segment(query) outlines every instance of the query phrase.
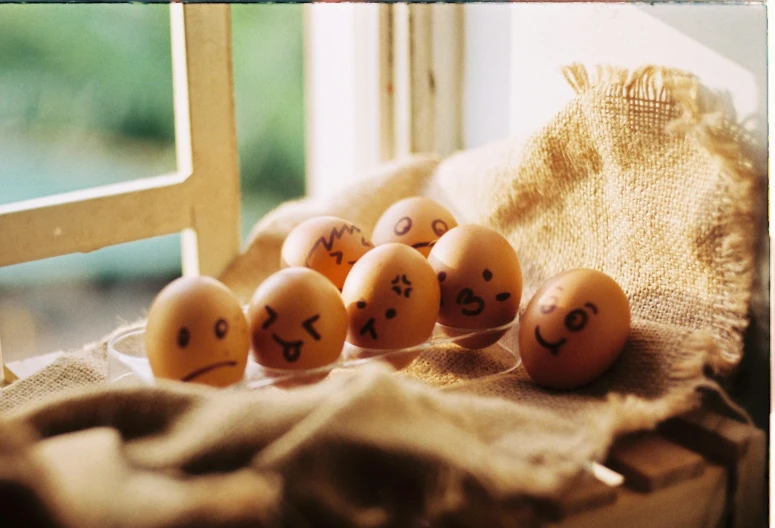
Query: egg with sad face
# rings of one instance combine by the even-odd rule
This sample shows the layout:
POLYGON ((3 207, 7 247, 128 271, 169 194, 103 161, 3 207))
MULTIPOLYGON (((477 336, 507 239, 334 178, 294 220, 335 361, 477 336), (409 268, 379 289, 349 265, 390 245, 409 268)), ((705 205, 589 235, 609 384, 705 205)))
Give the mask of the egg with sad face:
POLYGON ((249 344, 248 325, 243 312, 236 298, 228 288, 217 280, 207 277, 182 277, 170 283, 156 297, 149 312, 145 335, 146 351, 152 371, 156 377, 223 387, 241 381, 247 362, 249 344))

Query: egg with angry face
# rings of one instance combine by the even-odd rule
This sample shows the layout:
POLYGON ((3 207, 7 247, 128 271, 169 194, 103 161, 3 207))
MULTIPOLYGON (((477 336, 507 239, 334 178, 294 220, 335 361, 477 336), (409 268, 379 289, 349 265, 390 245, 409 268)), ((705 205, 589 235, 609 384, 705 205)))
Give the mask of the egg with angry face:
POLYGON ((432 334, 438 312, 440 293, 433 271, 425 258, 409 246, 397 243, 388 243, 374 248, 356 263, 346 281, 342 293, 349 320, 347 341, 357 346, 370 349, 394 349, 410 347, 425 342, 432 334))
POLYGON ((587 384, 600 375, 615 361, 624 346, 630 330, 630 312, 628 300, 620 286, 608 275, 594 269, 573 269, 556 275, 544 283, 530 301, 520 321, 519 344, 521 358, 528 375, 538 384, 549 388, 562 389, 571 389, 587 384))
POLYGON ((229 289, 217 280, 207 277, 182 277, 170 283, 155 298, 149 312, 145 335, 146 351, 152 371, 156 377, 211 385, 221 387, 236 383, 242 379, 246 367, 249 347, 249 338, 247 321, 237 299, 229 289))
POLYGON ((457 226, 457 222, 452 214, 440 204, 428 198, 422 197, 411 197, 397 202, 388 208, 381 216, 376 225, 372 234, 372 242, 377 245, 393 242, 401 243, 413 247, 425 257, 427 257, 436 241, 449 230, 457 226))
POLYGON ((281 266, 286 267, 306 267, 319 272, 327 277, 340 291, 347 276, 355 262, 374 246, 365 238, 360 228, 345 220, 332 216, 319 216, 306 220, 294 228, 285 239, 281 251, 281 266))
MULTIPOLYGON (((440 286, 441 302, 438 321, 449 335, 459 335, 502 326, 512 321, 516 316, 522 294, 522 278, 519 260, 511 244, 495 230, 477 224, 466 224, 454 228, 441 237, 432 249, 428 258, 440 286)), ((477 337, 459 341, 461 345, 471 348, 483 348, 497 341, 505 331, 482 333, 477 337)))
POLYGON ((320 273, 306 268, 296 267, 282 270, 272 275, 259 285, 251 298, 248 311, 254 357, 261 366, 277 369, 311 369, 327 365, 339 359, 347 331, 347 314, 340 293, 333 284, 320 273))

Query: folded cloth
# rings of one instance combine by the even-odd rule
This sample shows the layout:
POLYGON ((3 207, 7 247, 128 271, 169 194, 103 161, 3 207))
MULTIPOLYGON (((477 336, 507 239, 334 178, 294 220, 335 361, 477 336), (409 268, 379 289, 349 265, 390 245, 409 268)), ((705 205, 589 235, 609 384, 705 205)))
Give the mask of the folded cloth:
POLYGON ((0 514, 12 512, 14 522, 72 526, 205 526, 292 525, 389 526, 440 525, 512 526, 531 522, 534 498, 562 494, 594 461, 602 459, 616 436, 647 427, 698 405, 703 393, 725 394, 714 378, 729 374, 740 361, 752 278, 754 230, 753 205, 754 171, 742 152, 742 135, 721 111, 719 99, 702 90, 694 76, 678 71, 648 66, 633 72, 601 67, 593 81, 581 66, 564 70, 578 96, 543 128, 525 141, 509 140, 442 159, 419 155, 383 166, 375 175, 335 196, 287 203, 270 213, 254 228, 245 250, 221 276, 244 303, 262 280, 279 268, 281 243, 295 224, 320 213, 340 216, 371 232, 380 214, 396 200, 421 193, 447 205, 460 221, 481 223, 500 231, 514 245, 524 270, 523 308, 543 281, 562 270, 577 267, 597 268, 616 279, 630 299, 633 323, 627 346, 612 368, 591 385, 565 393, 534 386, 523 369, 455 387, 454 381, 470 380, 480 358, 476 352, 440 350, 437 361, 418 360, 399 375, 378 364, 336 373, 314 386, 300 389, 222 390, 165 382, 149 387, 104 386, 105 341, 66 355, 43 372, 2 390, 0 422, 0 514), (72 371, 75 393, 58 393, 72 371))

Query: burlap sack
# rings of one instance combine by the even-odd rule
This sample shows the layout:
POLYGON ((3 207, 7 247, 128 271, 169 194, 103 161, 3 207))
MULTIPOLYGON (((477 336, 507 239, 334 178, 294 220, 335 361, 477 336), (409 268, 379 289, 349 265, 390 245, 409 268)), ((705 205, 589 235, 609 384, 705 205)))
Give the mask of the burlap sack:
POLYGON ((750 293, 753 249, 753 171, 741 153, 739 133, 689 74, 651 67, 632 72, 601 68, 593 83, 581 67, 570 67, 565 73, 579 95, 556 117, 526 142, 507 141, 440 160, 422 155, 387 165, 371 178, 333 198, 286 203, 255 226, 246 250, 221 277, 244 302, 263 279, 278 268, 282 239, 297 223, 317 214, 339 215, 370 231, 382 211, 399 198, 422 193, 447 204, 462 222, 478 222, 499 230, 512 242, 522 262, 525 286, 522 309, 543 280, 566 268, 597 267, 619 281, 630 299, 634 324, 626 349, 610 371, 590 386, 571 392, 546 391, 532 384, 522 369, 444 392, 431 386, 467 378, 487 359, 472 352, 439 351, 436 361, 418 361, 399 376, 377 363, 300 390, 224 391, 163 383, 153 387, 105 387, 105 342, 68 355, 39 374, 3 389, 0 410, 0 513, 59 526, 245 526, 254 524, 372 526, 456 525, 511 526, 532 522, 532 498, 562 493, 595 460, 601 460, 616 435, 643 428, 698 405, 703 392, 723 394, 713 377, 726 375, 739 363, 750 293), (79 393, 32 401, 64 387, 88 387, 79 393))

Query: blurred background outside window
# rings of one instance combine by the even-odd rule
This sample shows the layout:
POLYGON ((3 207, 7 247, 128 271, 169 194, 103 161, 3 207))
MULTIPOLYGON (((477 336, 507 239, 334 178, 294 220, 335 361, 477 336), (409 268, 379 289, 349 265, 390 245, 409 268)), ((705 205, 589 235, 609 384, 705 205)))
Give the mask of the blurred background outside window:
MULTIPOLYGON (((169 7, 157 5, 0 5, 0 205, 8 203, 176 171, 175 162, 169 7)), ((0 340, 6 363, 57 350, 68 350, 100 338, 124 322, 133 322, 144 315, 159 288, 180 274, 180 240, 177 234, 100 249, 88 254, 75 254, 0 268, 0 340)), ((236 115, 242 189, 243 240, 257 220, 280 202, 304 195, 304 131, 302 5, 236 5, 232 7, 233 48, 236 115)))

